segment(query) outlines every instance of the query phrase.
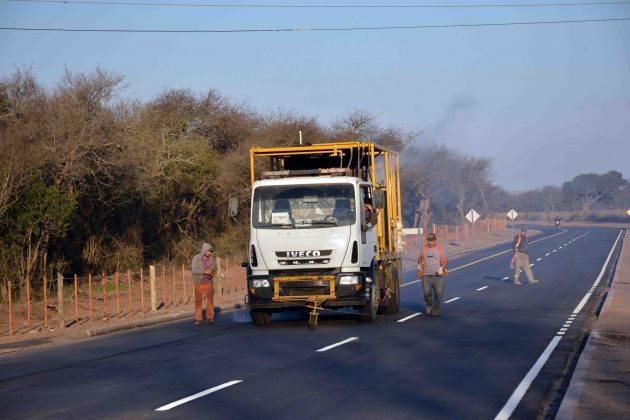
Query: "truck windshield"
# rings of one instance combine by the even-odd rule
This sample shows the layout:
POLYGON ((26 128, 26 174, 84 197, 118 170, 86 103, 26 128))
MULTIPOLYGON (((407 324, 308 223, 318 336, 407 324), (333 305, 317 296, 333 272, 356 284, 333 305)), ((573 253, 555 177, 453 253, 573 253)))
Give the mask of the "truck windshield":
POLYGON ((336 226, 348 226, 354 224, 356 219, 356 203, 353 186, 349 184, 332 184, 328 185, 270 186, 257 187, 254 193, 252 208, 252 223, 254 228, 285 228, 318 228, 336 226))

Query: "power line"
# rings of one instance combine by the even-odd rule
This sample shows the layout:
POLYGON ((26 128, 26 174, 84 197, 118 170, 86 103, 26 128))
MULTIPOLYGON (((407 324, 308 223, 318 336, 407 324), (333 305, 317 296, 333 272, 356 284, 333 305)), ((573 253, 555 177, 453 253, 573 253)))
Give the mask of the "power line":
POLYGON ((64 32, 94 32, 117 33, 256 33, 265 32, 269 33, 274 32, 330 32, 353 31, 396 30, 429 29, 461 28, 480 27, 491 27, 514 26, 555 24, 566 24, 598 22, 630 21, 630 17, 624 18, 589 19, 577 20, 543 21, 521 22, 487 23, 467 24, 429 25, 401 26, 359 27, 323 28, 287 28, 265 29, 227 29, 223 30, 213 29, 197 29, 175 30, 151 29, 82 29, 60 28, 36 28, 14 27, 0 27, 0 30, 21 31, 64 32))
POLYGON ((5 2, 26 3, 54 3, 68 5, 76 4, 87 5, 107 5, 130 6, 173 7, 196 7, 219 8, 256 8, 260 9, 267 8, 302 9, 313 8, 322 9, 340 8, 355 9, 387 9, 385 8, 396 9, 467 8, 524 8, 547 7, 565 7, 588 6, 611 5, 625 5, 630 4, 630 1, 586 2, 558 3, 533 3, 507 4, 503 3, 491 4, 462 4, 444 5, 440 4, 424 5, 406 5, 402 4, 394 5, 389 5, 383 4, 379 5, 359 4, 361 5, 338 4, 322 5, 312 4, 298 5, 292 4, 288 5, 276 4, 232 4, 210 3, 179 3, 157 2, 104 1, 100 0, 0 0, 5 2))

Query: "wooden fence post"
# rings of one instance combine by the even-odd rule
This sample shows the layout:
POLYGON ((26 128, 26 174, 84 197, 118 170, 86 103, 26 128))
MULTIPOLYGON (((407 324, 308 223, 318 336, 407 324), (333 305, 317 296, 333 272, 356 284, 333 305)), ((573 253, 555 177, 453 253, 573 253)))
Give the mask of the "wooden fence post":
POLYGON ((173 304, 175 304, 176 300, 176 273, 175 268, 176 267, 172 266, 172 272, 173 290, 173 304))
POLYGON ((43 281, 44 291, 43 289, 44 297, 43 295, 44 309, 44 325, 47 329, 48 325, 47 306, 47 281, 46 272, 44 272, 43 281))
POLYGON ((107 318, 107 314, 106 295, 106 279, 104 273, 102 273, 102 288, 103 308, 103 317, 106 318, 107 318))
POLYGON ((141 266, 140 273, 140 288, 141 306, 141 310, 144 314, 145 309, 144 308, 144 292, 143 273, 143 269, 141 266))
POLYGON ((132 300, 132 296, 131 277, 131 273, 129 268, 127 271, 128 295, 128 300, 127 313, 131 313, 132 300))
POLYGON ((223 295, 223 285, 221 271, 221 257, 217 258, 217 271, 216 276, 218 276, 218 288, 220 292, 221 295, 223 295))
POLYGON ((119 276, 118 271, 116 271, 115 275, 115 279, 116 299, 116 317, 119 317, 120 313, 119 294, 119 276))
POLYGON ((64 307, 64 294, 63 290, 64 286, 63 281, 63 276, 59 271, 57 274, 57 303, 58 315, 60 326, 60 328, 65 328, 64 307))
POLYGON ((9 331, 9 335, 12 335, 13 331, 12 314, 12 285, 11 281, 8 281, 7 287, 8 303, 8 315, 9 331))
POLYGON ((78 280, 76 272, 74 275, 74 286, 75 314, 75 322, 78 322, 78 280))
POLYGON ((156 281, 155 265, 151 265, 149 266, 150 272, 150 282, 151 304, 151 311, 153 312, 157 311, 156 298, 157 300, 156 281))
POLYGON ((166 289, 165 270, 165 266, 162 266, 162 282, 163 300, 163 309, 167 308, 166 307, 166 289))
POLYGON ((27 299, 27 325, 29 332, 31 329, 31 309, 30 288, 30 275, 27 275, 26 279, 27 299))
POLYGON ((91 273, 89 273, 88 278, 89 298, 89 320, 93 322, 93 307, 92 288, 92 278, 91 273))
POLYGON ((183 298, 181 299, 185 299, 187 298, 186 289, 185 272, 185 268, 183 263, 182 265, 182 282, 183 292, 182 290, 183 298))
POLYGON ((234 275, 233 274, 234 281, 234 287, 235 287, 234 291, 237 292, 238 290, 238 279, 239 281, 238 270, 237 258, 234 254, 233 257, 233 267, 234 275))
POLYGON ((226 268, 225 266, 226 276, 226 286, 227 292, 229 295, 230 291, 230 283, 229 278, 230 280, 229 271, 229 256, 226 256, 225 258, 225 262, 226 268))

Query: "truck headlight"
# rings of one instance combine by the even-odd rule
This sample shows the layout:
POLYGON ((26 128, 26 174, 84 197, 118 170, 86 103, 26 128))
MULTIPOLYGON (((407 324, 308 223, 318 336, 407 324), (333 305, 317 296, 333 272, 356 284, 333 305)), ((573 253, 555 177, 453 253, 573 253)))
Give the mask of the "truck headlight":
POLYGON ((359 283, 359 276, 357 275, 345 275, 340 277, 339 284, 342 285, 355 285, 359 283))
POLYGON ((257 288, 265 287, 270 287, 270 282, 266 279, 254 279, 256 280, 252 280, 252 287, 257 288))

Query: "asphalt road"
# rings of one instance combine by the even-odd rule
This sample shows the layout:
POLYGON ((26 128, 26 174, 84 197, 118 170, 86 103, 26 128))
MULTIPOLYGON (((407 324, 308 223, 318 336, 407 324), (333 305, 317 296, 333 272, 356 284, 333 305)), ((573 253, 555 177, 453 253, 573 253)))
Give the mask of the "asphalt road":
MULTIPOLYGON (((100 337, 55 348, 29 351, 0 357, 0 415, 4 418, 137 418, 141 417, 194 418, 332 418, 336 419, 371 418, 534 418, 545 404, 554 383, 561 379, 566 361, 580 339, 579 330, 596 301, 595 296, 580 304, 598 279, 620 233, 618 229, 574 228, 564 231, 542 228, 543 233, 530 239, 530 258, 538 284, 517 286, 511 283, 509 244, 452 259, 440 317, 425 316, 420 287, 413 272, 406 272, 401 297, 401 314, 381 317, 374 324, 358 323, 354 314, 324 314, 316 331, 306 329, 306 314, 278 317, 270 327, 255 328, 244 310, 221 314, 214 326, 195 327, 192 320, 173 322, 149 328, 100 337)), ((605 286, 605 272, 599 288, 605 286)))

